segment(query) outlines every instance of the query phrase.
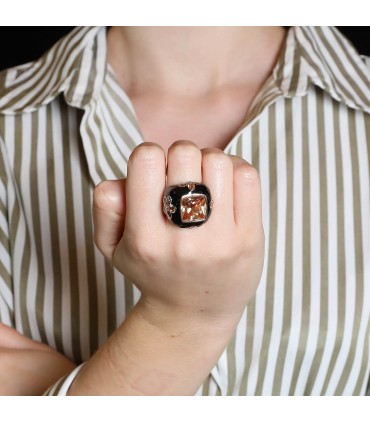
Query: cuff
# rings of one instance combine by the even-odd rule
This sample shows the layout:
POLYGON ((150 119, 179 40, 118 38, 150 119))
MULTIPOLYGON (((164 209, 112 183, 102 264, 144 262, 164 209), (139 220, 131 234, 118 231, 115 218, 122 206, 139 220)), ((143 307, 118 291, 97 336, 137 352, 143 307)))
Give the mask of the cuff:
POLYGON ((47 390, 43 395, 44 396, 66 396, 70 387, 72 384, 74 380, 82 368, 84 364, 84 362, 77 367, 69 374, 65 376, 60 379, 47 390))

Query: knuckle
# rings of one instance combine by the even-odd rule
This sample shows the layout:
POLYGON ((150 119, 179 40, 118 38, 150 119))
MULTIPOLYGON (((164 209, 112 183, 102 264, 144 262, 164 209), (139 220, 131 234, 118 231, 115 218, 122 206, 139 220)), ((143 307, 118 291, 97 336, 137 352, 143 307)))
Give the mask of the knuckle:
POLYGON ((129 164, 135 161, 139 161, 141 163, 148 164, 150 167, 150 164, 155 163, 159 160, 164 159, 164 150, 159 144, 150 142, 144 142, 135 148, 131 154, 129 160, 129 164))
POLYGON ((152 265, 154 263, 158 261, 158 255, 157 250, 150 245, 140 240, 136 240, 131 243, 129 248, 131 257, 133 258, 135 262, 152 265))
POLYGON ((221 150, 217 148, 206 148, 202 150, 203 157, 203 161, 204 165, 213 167, 214 168, 219 170, 223 170, 229 167, 230 169, 232 166, 232 162, 229 156, 226 154, 221 150))
POLYGON ((244 250, 248 255, 253 254, 260 251, 264 249, 264 241, 265 243, 264 233, 263 229, 258 225, 255 225, 255 227, 250 229, 249 234, 250 235, 243 240, 244 250))
POLYGON ((249 162, 244 161, 237 165, 234 172, 236 177, 241 179, 246 183, 254 185, 259 185, 260 183, 260 177, 259 173, 256 168, 255 168, 248 163, 249 162))
POLYGON ((170 146, 168 150, 168 154, 169 160, 174 161, 178 164, 189 166, 193 164, 195 160, 201 159, 201 153, 198 147, 194 142, 185 140, 181 140, 175 142, 170 146))
POLYGON ((181 148, 186 148, 199 149, 196 143, 190 140, 176 140, 176 141, 172 143, 168 150, 171 151, 181 148))

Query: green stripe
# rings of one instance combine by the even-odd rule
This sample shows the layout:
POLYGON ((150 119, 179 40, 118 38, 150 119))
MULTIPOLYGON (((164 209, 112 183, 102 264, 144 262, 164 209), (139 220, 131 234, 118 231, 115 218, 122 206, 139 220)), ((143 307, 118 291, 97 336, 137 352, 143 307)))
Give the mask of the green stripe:
POLYGON ((65 381, 68 376, 67 374, 66 376, 62 377, 59 381, 54 384, 52 388, 55 387, 55 389, 54 390, 50 390, 48 391, 49 395, 51 392, 53 396, 58 396, 59 393, 61 389, 62 388, 65 381))
POLYGON ((132 310, 134 302, 134 296, 133 285, 131 281, 126 277, 124 277, 124 284, 125 304, 125 315, 127 316, 130 311, 132 310))
POLYGON ((301 61, 300 52, 298 48, 295 48, 294 52, 293 65, 293 69, 290 84, 288 91, 290 96, 292 96, 297 93, 299 80, 300 80, 301 73, 300 64, 301 66, 301 61))
POLYGON ((235 389, 236 379, 236 366, 235 353, 236 337, 236 333, 234 333, 234 334, 230 341, 229 342, 227 349, 227 366, 228 370, 227 389, 226 395, 229 396, 233 395, 234 389, 235 389))
POLYGON ((105 273, 106 287, 107 309, 107 332, 109 337, 116 329, 117 327, 117 320, 116 299, 115 281, 114 274, 114 270, 110 263, 105 259, 105 273))
MULTIPOLYGON (((99 320, 98 313, 97 286, 98 283, 104 283, 104 281, 97 281, 96 266, 94 251, 93 226, 92 221, 92 191, 93 187, 87 165, 82 167, 82 193, 81 204, 85 221, 81 222, 84 226, 85 239, 84 242, 86 254, 86 260, 88 291, 89 292, 85 293, 88 297, 89 332, 90 354, 93 354, 98 348, 98 324, 99 320)), ((81 158, 85 157, 82 142, 79 145, 79 155, 81 158)))
POLYGON ((204 382, 202 387, 202 391, 201 395, 204 396, 209 396, 210 381, 212 377, 211 374, 209 374, 204 382))
POLYGON ((289 395, 294 395, 299 374, 305 353, 307 344, 311 303, 311 258, 310 217, 310 167, 309 144, 310 140, 309 135, 309 128, 307 122, 309 122, 308 113, 308 96, 302 97, 302 120, 303 124, 302 129, 302 187, 303 196, 302 225, 303 230, 302 237, 302 255, 303 259, 302 266, 302 313, 300 331, 295 361, 291 379, 291 383, 289 391, 289 395))
MULTIPOLYGON (((31 134, 32 144, 31 153, 30 176, 29 181, 30 197, 31 211, 34 235, 34 241, 36 250, 35 253, 38 271, 37 273, 36 292, 36 301, 35 306, 36 310, 44 311, 45 295, 45 282, 44 263, 40 216, 40 202, 38 186, 38 170, 37 153, 39 149, 38 138, 38 132, 45 128, 39 126, 42 119, 38 114, 34 113, 31 116, 31 134)), ((42 343, 47 343, 47 340, 44 320, 46 319, 42 311, 35 314, 42 343)))
POLYGON ((76 362, 82 362, 82 357, 80 343, 80 314, 79 307, 80 295, 78 281, 78 259, 76 227, 74 216, 74 210, 73 185, 71 163, 72 159, 71 154, 71 148, 70 144, 77 141, 76 137, 71 136, 70 125, 77 129, 75 118, 75 113, 67 107, 59 96, 59 102, 61 113, 62 139, 63 153, 63 161, 65 188, 65 212, 67 229, 66 238, 67 242, 69 267, 68 271, 69 281, 71 312, 71 326, 70 330, 72 342, 73 357, 76 362))

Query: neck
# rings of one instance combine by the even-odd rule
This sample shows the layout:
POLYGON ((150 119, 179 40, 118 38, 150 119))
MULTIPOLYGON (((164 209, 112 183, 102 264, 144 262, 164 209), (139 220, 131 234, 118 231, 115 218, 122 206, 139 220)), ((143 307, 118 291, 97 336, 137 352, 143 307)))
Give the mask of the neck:
POLYGON ((189 97, 197 97, 217 92, 227 87, 240 85, 254 87, 260 86, 268 78, 275 64, 285 37, 285 30, 280 27, 150 27, 112 27, 108 33, 108 60, 117 74, 119 80, 126 92, 133 95, 151 92, 158 92, 189 97))

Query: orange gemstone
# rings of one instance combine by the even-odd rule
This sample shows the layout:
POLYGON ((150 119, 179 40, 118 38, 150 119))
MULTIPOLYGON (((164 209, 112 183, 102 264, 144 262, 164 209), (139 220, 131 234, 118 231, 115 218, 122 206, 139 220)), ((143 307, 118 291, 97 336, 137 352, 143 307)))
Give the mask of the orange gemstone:
POLYGON ((182 222, 189 222, 202 221, 206 219, 207 213, 207 209, 206 196, 202 194, 194 194, 190 195, 184 196, 181 199, 180 209, 181 207, 181 218, 182 222))

